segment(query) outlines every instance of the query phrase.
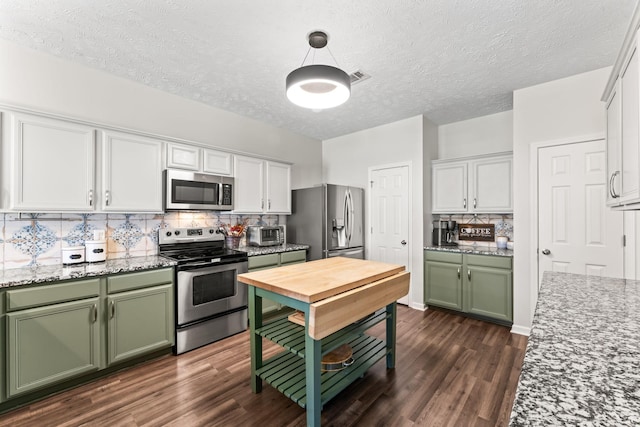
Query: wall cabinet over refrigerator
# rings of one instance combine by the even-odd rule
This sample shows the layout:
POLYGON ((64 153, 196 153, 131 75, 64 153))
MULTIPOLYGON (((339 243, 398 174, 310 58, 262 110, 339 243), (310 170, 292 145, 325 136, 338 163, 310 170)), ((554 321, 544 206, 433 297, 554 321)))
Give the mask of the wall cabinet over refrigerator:
POLYGON ((512 182, 512 153, 501 153, 488 156, 482 156, 449 160, 436 160, 432 162, 432 197, 433 213, 449 214, 458 213, 511 213, 513 209, 512 182))
POLYGON ((233 156, 231 153, 194 146, 190 145, 174 143, 167 143, 167 168, 173 168, 182 169, 214 174, 232 176, 233 174, 233 156))
POLYGON ((291 183, 290 179, 291 165, 245 156, 234 155, 234 162, 235 179, 234 188, 234 213, 257 214, 263 213, 291 214, 291 183))

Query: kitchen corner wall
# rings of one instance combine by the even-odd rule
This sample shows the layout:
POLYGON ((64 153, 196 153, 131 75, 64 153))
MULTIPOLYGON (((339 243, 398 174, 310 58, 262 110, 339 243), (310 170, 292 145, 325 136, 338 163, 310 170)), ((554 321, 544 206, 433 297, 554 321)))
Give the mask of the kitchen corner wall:
POLYGON ((107 237, 107 258, 111 259, 138 256, 158 255, 158 231, 165 228, 186 227, 216 227, 246 221, 248 225, 275 225, 284 224, 286 218, 276 215, 237 215, 214 212, 173 212, 159 215, 118 214, 0 214, 0 268, 5 269, 61 264, 61 248, 71 246, 82 246, 86 240, 93 240, 93 230, 105 230, 107 237))

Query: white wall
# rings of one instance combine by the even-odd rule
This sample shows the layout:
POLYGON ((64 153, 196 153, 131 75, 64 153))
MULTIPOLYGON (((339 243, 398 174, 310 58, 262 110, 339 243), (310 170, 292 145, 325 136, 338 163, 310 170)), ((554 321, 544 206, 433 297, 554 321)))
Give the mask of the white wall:
POLYGON ((531 173, 531 164, 536 160, 531 158, 530 149, 531 144, 562 140, 578 140, 584 136, 592 137, 598 135, 604 137, 605 127, 604 105, 600 99, 610 72, 609 67, 514 91, 513 127, 514 175, 514 237, 515 247, 514 268, 514 331, 525 332, 530 327, 537 297, 537 284, 534 278, 537 267, 535 260, 537 243, 533 234, 534 225, 531 207, 536 195, 532 189, 532 180, 536 180, 535 173, 531 173))
POLYGON ((513 147, 513 110, 498 113, 438 126, 438 159, 448 159, 501 152, 512 151, 513 147))
POLYGON ((0 102, 104 124, 188 140, 209 145, 292 162, 292 184, 295 189, 320 183, 322 174, 321 163, 322 145, 320 141, 289 132, 274 126, 164 92, 112 75, 5 41, 0 41, 0 102))
MULTIPOLYGON (((423 150, 425 118, 419 115, 408 119, 323 141, 323 177, 325 182, 365 188, 365 206, 369 206, 368 171, 370 167, 386 165, 402 162, 411 162, 411 236, 417 237, 410 240, 411 250, 411 286, 408 304, 419 309, 424 306, 423 273, 423 150)), ((369 229, 369 217, 366 213, 365 229, 369 229)), ((433 130, 429 130, 427 135, 433 135, 433 130)))

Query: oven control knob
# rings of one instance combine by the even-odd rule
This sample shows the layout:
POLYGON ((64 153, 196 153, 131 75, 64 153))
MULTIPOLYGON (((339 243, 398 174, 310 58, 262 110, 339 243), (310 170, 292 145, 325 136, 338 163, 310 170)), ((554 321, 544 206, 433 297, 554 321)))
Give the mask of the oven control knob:
POLYGON ((172 235, 172 232, 171 231, 167 231, 166 234, 167 238, 168 237, 172 235))
POLYGON ((176 236, 180 235, 180 231, 178 230, 177 230, 174 232, 176 236))
POLYGON ((214 234, 215 230, 213 229, 209 229, 209 233, 212 234, 214 234))

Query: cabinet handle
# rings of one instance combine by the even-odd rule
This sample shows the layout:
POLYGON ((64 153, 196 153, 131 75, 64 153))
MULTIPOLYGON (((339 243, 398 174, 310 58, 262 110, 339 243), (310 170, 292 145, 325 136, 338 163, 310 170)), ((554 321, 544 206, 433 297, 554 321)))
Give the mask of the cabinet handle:
POLYGON ((614 185, 615 181, 615 177, 620 174, 620 171, 616 171, 611 175, 609 183, 609 188, 610 194, 612 198, 616 198, 620 197, 620 195, 615 193, 614 185))
POLYGON ((457 276, 459 280, 461 276, 461 269, 459 266, 457 270, 457 276))
POLYGON ((93 190, 89 190, 89 206, 92 206, 93 204, 93 190))
POLYGON ((110 303, 110 318, 113 319, 115 315, 115 301, 111 300, 110 303))
POLYGON ((264 209, 264 199, 261 199, 261 209, 264 209))
POLYGON ((471 273, 470 269, 468 269, 467 275, 468 277, 469 282, 471 279, 471 273))
POLYGON ((94 324, 97 320, 98 316, 97 309, 97 305, 95 304, 93 304, 92 309, 92 321, 94 324))
POLYGON ((466 209, 467 207, 467 200, 465 197, 463 200, 463 208, 466 209))
POLYGON ((473 208, 476 209, 477 205, 477 200, 475 197, 473 200, 473 208))
POLYGON ((106 206, 108 206, 110 202, 110 192, 111 191, 107 190, 105 192, 105 202, 106 206))

